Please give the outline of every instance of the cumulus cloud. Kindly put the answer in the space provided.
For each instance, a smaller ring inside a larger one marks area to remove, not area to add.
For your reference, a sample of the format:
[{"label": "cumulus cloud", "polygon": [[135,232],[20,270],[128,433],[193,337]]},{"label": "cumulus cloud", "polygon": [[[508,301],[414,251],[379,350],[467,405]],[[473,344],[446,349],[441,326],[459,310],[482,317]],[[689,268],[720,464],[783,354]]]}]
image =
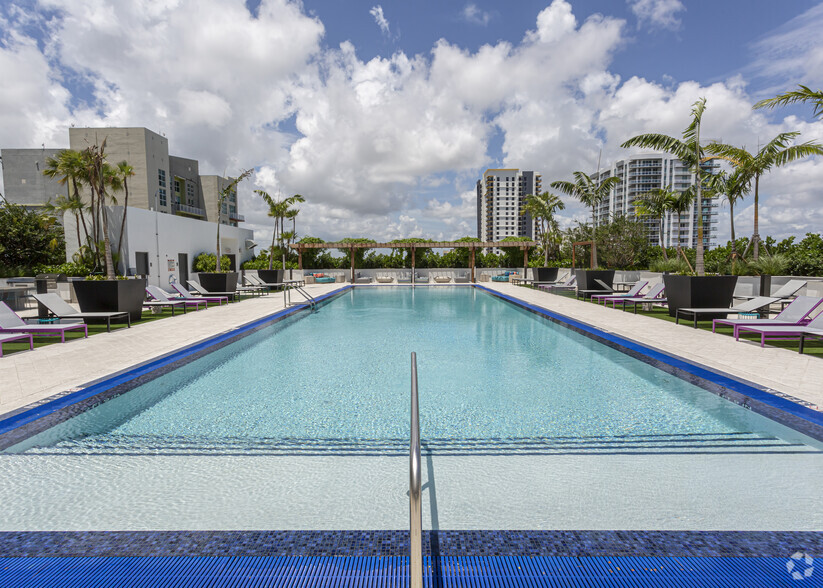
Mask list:
[{"label": "cumulus cloud", "polygon": [[[662,84],[635,75],[624,80],[609,70],[614,55],[626,42],[626,21],[598,14],[579,21],[567,0],[556,0],[539,12],[519,41],[497,41],[472,50],[443,38],[424,53],[362,58],[353,42],[323,47],[324,25],[292,0],[262,0],[257,16],[250,15],[243,0],[180,0],[164,3],[109,2],[102,8],[97,0],[40,0],[48,12],[41,15],[0,7],[0,67],[7,89],[0,97],[0,147],[67,146],[67,126],[144,126],[167,135],[172,154],[199,159],[202,173],[232,173],[254,165],[256,176],[240,185],[241,209],[261,244],[271,238],[271,222],[254,188],[307,197],[297,221],[297,233],[331,239],[359,235],[385,240],[406,236],[448,239],[475,234],[475,182],[485,168],[501,165],[543,172],[544,182],[569,178],[574,170],[594,171],[601,149],[604,165],[629,154],[618,146],[632,135],[652,131],[678,135],[687,124],[691,104],[702,95],[708,99],[703,136],[752,148],[783,130],[801,130],[804,140],[823,136],[823,121],[808,122],[749,109],[752,102],[742,76],[706,86],[692,81]],[[813,229],[823,213],[818,190],[822,162],[813,159],[774,170],[761,183],[763,233]],[[569,199],[560,223],[587,219],[588,211]],[[736,210],[741,235],[751,214],[746,201]],[[380,27],[390,28],[378,4],[371,13]],[[491,139],[502,144],[502,154],[490,153]],[[792,207],[804,210],[804,215],[786,216]],[[32,29],[47,31],[38,41]]]},{"label": "cumulus cloud", "polygon": [[484,11],[477,7],[477,5],[473,3],[466,4],[461,13],[463,20],[472,24],[487,26],[492,17],[491,12]]},{"label": "cumulus cloud", "polygon": [[671,30],[678,30],[682,23],[676,14],[686,9],[680,0],[627,0],[628,4],[638,20],[638,27],[645,26],[649,28],[657,28]]},{"label": "cumulus cloud", "polygon": [[388,20],[385,18],[382,7],[381,5],[376,5],[371,8],[369,12],[372,16],[383,34],[387,37],[391,36],[390,35],[390,28]]}]

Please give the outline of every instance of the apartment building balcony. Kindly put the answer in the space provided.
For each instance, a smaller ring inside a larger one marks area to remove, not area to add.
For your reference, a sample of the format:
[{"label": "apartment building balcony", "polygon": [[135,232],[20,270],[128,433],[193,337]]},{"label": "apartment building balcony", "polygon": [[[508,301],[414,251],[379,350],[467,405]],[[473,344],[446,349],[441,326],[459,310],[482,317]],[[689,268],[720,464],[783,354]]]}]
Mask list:
[{"label": "apartment building balcony", "polygon": [[229,215],[230,220],[238,222],[245,222],[245,219],[244,215],[234,212],[230,212]]},{"label": "apartment building balcony", "polygon": [[172,213],[182,216],[186,216],[201,219],[206,217],[206,213],[204,209],[180,203],[172,202]]}]

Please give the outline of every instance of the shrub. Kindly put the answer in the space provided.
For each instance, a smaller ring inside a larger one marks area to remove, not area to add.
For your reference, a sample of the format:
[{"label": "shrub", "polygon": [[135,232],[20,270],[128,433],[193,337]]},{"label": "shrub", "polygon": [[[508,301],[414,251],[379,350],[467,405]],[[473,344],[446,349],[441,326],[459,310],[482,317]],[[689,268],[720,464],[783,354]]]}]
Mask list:
[{"label": "shrub", "polygon": [[[195,272],[216,272],[216,255],[209,253],[201,253],[194,259],[193,268]],[[230,258],[227,256],[221,256],[221,265],[225,272],[230,266]]]}]

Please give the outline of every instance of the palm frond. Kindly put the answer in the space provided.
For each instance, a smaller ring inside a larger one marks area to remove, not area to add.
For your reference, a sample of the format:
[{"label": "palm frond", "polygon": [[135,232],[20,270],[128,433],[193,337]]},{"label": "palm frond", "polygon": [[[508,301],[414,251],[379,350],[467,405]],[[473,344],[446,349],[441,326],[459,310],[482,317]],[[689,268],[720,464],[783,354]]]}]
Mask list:
[{"label": "palm frond", "polygon": [[753,109],[767,108],[771,109],[777,106],[783,106],[793,104],[800,102],[804,103],[810,102],[814,105],[813,115],[816,117],[823,115],[823,91],[819,90],[815,91],[804,85],[799,85],[799,90],[789,91],[771,98],[759,101],[753,107]]}]

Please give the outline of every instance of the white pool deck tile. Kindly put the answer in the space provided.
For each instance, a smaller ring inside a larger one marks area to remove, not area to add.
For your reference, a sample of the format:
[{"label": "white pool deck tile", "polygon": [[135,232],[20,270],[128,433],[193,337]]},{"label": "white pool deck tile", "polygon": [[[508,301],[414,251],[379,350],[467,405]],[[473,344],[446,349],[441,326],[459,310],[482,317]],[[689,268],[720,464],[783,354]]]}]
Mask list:
[{"label": "white pool deck tile", "polygon": [[[88,338],[17,353],[0,358],[0,415],[107,376],[278,312],[284,309],[283,294],[273,293],[266,296],[246,299],[240,302],[181,315],[96,335]],[[504,283],[482,283],[487,288],[563,315],[617,335],[803,400],[823,409],[823,361],[791,350],[768,347],[762,348],[756,343],[737,341],[730,337],[604,307],[562,296]],[[340,288],[342,284],[314,284],[306,287],[313,297],[321,296]],[[291,302],[299,302],[299,295],[294,294]]]}]

